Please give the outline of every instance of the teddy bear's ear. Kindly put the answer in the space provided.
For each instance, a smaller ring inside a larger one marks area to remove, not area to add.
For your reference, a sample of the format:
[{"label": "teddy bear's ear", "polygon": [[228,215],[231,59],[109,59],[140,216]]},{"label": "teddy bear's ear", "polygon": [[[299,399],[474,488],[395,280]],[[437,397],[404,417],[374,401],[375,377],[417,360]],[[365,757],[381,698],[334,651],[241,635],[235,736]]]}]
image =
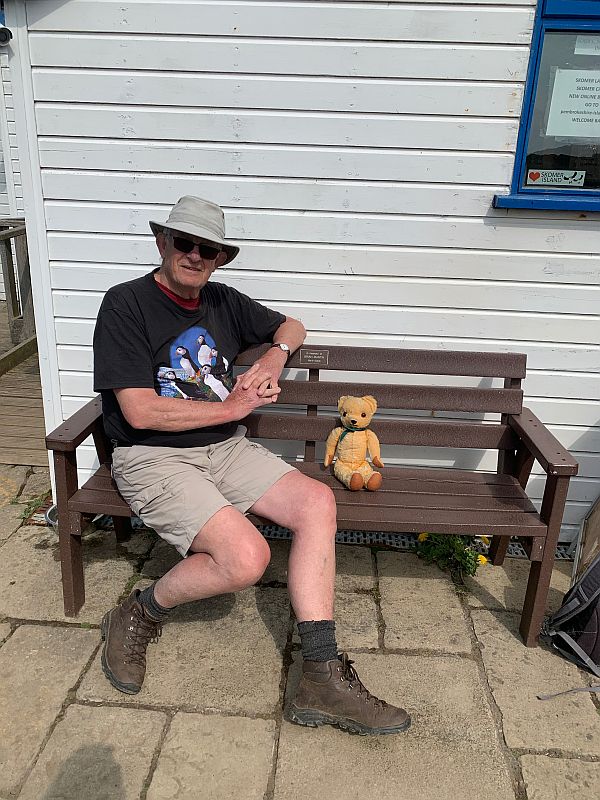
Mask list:
[{"label": "teddy bear's ear", "polygon": [[344,404],[347,400],[349,396],[341,396],[338,401],[338,412],[341,412]]},{"label": "teddy bear's ear", "polygon": [[374,414],[377,409],[377,403],[376,399],[372,396],[367,395],[362,398],[365,403],[370,407],[372,413]]}]

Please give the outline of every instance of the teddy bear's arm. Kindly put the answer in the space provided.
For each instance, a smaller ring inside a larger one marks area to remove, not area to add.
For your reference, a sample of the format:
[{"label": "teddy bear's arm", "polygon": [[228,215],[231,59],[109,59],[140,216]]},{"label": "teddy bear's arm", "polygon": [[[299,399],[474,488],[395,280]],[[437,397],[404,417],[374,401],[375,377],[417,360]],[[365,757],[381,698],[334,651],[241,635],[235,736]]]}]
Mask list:
[{"label": "teddy bear's arm", "polygon": [[380,457],[380,444],[378,438],[374,432],[370,430],[367,430],[367,446],[373,465],[377,467],[383,467],[384,465]]},{"label": "teddy bear's arm", "polygon": [[335,427],[330,433],[326,441],[326,449],[324,461],[324,466],[327,467],[332,463],[337,445],[343,429],[342,427]]}]

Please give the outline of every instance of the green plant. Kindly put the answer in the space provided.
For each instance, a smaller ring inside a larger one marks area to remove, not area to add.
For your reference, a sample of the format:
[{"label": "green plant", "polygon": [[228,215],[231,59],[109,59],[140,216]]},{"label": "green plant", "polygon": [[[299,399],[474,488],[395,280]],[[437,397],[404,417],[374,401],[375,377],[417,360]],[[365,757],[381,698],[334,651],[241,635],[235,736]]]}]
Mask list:
[{"label": "green plant", "polygon": [[51,493],[47,491],[29,500],[23,507],[22,513],[20,515],[23,520],[27,520],[37,509],[42,507]]},{"label": "green plant", "polygon": [[419,535],[417,543],[417,555],[427,563],[436,563],[441,569],[449,572],[456,581],[462,582],[465,575],[473,576],[476,572],[478,565],[488,562],[486,557],[477,553],[473,546],[474,541],[471,537],[456,535],[445,535],[424,533]]}]

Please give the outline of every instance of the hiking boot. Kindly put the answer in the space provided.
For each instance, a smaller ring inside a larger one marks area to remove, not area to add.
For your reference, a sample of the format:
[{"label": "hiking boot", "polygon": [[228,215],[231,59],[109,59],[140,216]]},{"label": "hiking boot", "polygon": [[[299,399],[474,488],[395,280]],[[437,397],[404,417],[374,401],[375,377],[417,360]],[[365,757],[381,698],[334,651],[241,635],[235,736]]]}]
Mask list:
[{"label": "hiking boot", "polygon": [[305,661],[303,665],[303,673],[298,690],[290,708],[289,719],[299,724],[312,727],[330,724],[352,733],[366,735],[399,733],[408,729],[411,722],[410,717],[405,710],[388,704],[369,693],[360,680],[346,652],[337,659],[325,662]]},{"label": "hiking boot", "polygon": [[101,660],[103,672],[114,687],[123,693],[132,694],[138,693],[142,686],[146,669],[146,650],[149,642],[157,642],[163,630],[159,623],[146,616],[138,598],[140,591],[135,589],[122,603],[103,616],[101,627],[102,638],[105,643],[102,651]]}]

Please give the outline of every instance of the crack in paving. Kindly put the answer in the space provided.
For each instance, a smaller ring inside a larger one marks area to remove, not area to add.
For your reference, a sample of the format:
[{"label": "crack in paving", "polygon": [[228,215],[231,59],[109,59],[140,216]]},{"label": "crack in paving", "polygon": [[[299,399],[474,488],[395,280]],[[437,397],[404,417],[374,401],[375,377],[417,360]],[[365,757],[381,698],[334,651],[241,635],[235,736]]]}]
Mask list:
[{"label": "crack in paving", "polygon": [[463,592],[456,592],[466,620],[471,641],[473,658],[477,666],[480,678],[481,688],[489,706],[493,721],[497,740],[504,758],[515,795],[515,800],[528,800],[521,765],[519,759],[507,743],[504,735],[503,724],[503,715],[496,701],[488,679],[487,673],[481,652],[480,644],[476,634],[470,608],[468,604],[468,595]]}]

